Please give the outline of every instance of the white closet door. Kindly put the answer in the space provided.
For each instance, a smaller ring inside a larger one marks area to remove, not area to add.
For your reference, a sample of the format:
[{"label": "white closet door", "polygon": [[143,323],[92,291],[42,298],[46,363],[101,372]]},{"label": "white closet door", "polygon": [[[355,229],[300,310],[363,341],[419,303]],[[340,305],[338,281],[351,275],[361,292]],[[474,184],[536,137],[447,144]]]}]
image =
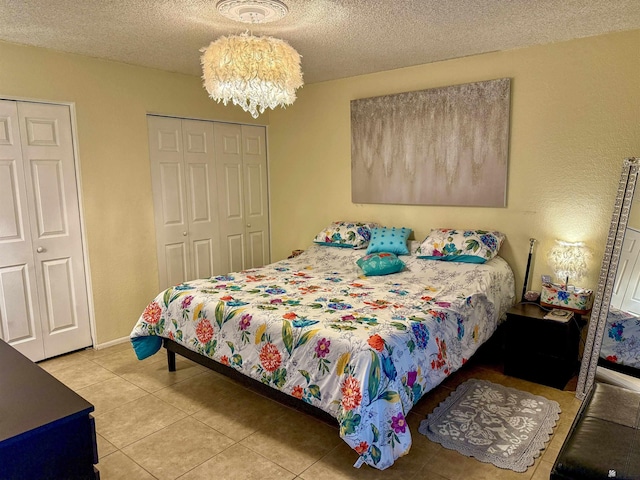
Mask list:
[{"label": "white closet door", "polygon": [[268,191],[267,190],[267,163],[264,127],[242,125],[242,134],[244,181],[245,218],[246,224],[246,259],[244,268],[257,268],[269,263],[270,257]]},{"label": "white closet door", "polygon": [[611,301],[611,306],[615,308],[625,310],[622,305],[625,301],[625,296],[629,295],[635,289],[630,285],[639,283],[637,278],[632,278],[632,274],[638,277],[640,273],[636,267],[638,258],[640,255],[640,233],[632,229],[627,229],[625,235],[613,289]]},{"label": "white closet door", "polygon": [[244,191],[243,184],[242,129],[241,125],[214,123],[215,147],[215,158],[218,183],[219,221],[221,256],[225,273],[244,270],[246,263],[245,257],[246,252]]},{"label": "white closet door", "polygon": [[191,278],[207,278],[220,273],[220,257],[219,238],[217,234],[218,218],[214,150],[213,123],[204,121],[182,120],[182,131],[183,137],[189,235],[191,262]]},{"label": "white closet door", "polygon": [[45,357],[41,333],[34,259],[34,250],[32,244],[20,138],[17,103],[10,101],[0,101],[0,338],[12,345],[25,355],[35,361]]},{"label": "white closet door", "polygon": [[632,267],[628,280],[626,284],[621,282],[621,286],[626,287],[620,308],[624,311],[640,315],[640,248],[637,246],[640,245],[640,233],[628,228],[625,233],[625,237],[623,245],[628,245],[632,243],[636,244],[635,253],[635,258],[630,263]]},{"label": "white closet door", "polygon": [[73,143],[69,107],[62,105],[18,102],[18,110],[25,179],[35,263],[35,274],[38,287],[38,302],[40,311],[45,357],[50,357],[92,345],[80,221]]},{"label": "white closet door", "polygon": [[186,201],[186,187],[183,157],[183,143],[180,119],[163,117],[148,116],[149,142],[155,217],[157,250],[160,288],[165,288],[190,280],[190,261],[188,235],[188,215]]}]

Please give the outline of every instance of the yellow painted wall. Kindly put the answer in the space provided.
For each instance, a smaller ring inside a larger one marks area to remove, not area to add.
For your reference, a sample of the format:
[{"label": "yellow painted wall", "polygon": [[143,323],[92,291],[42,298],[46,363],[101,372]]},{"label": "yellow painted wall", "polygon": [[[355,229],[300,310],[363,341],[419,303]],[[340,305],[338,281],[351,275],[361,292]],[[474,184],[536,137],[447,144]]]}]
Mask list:
[{"label": "yellow painted wall", "polygon": [[[23,98],[75,103],[84,213],[94,301],[98,344],[127,336],[144,306],[158,293],[152,199],[145,114],[154,113],[248,123],[269,124],[269,149],[273,260],[285,257],[292,249],[307,247],[316,233],[330,221],[343,218],[375,220],[385,224],[413,227],[419,240],[432,228],[444,226],[499,229],[509,235],[501,253],[513,266],[521,288],[530,236],[538,239],[534,272],[534,286],[539,285],[539,274],[549,272],[545,256],[554,239],[584,240],[594,251],[591,273],[581,286],[595,285],[623,157],[640,154],[640,56],[640,30],[550,45],[483,55],[311,85],[301,88],[296,104],[260,117],[257,122],[236,107],[223,107],[208,99],[199,78],[112,62],[0,42],[0,98]],[[351,204],[349,101],[353,99],[511,76],[512,80],[511,134],[507,209],[422,206],[358,205]]]},{"label": "yellow painted wall", "polygon": [[[282,259],[293,249],[308,247],[317,232],[333,220],[374,220],[386,225],[411,227],[420,241],[434,227],[499,229],[508,236],[501,253],[513,267],[517,281],[517,295],[521,293],[530,237],[537,239],[531,285],[539,290],[541,274],[551,273],[545,257],[556,239],[586,242],[593,252],[589,276],[576,284],[585,287],[595,287],[597,281],[623,158],[640,154],[640,30],[541,46],[487,54],[303,86],[293,107],[270,113],[269,149],[270,157],[273,260]],[[350,100],[368,97],[499,78],[512,78],[511,126],[507,208],[491,208],[431,206],[361,205],[351,203],[350,136]]]},{"label": "yellow painted wall", "polygon": [[[223,107],[208,98],[199,78],[86,57],[0,42],[0,98],[24,98],[75,103],[84,213],[94,302],[98,344],[128,336],[142,310],[158,294],[157,263],[147,134],[146,113],[152,113],[250,123],[257,123],[237,107]],[[260,124],[269,119],[266,114],[259,119]]]}]

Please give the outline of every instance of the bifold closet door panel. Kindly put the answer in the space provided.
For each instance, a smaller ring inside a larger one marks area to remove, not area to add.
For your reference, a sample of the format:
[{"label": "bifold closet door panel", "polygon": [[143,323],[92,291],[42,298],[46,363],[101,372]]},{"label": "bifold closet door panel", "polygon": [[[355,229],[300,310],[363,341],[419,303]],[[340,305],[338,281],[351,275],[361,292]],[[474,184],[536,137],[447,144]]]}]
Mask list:
[{"label": "bifold closet door panel", "polygon": [[160,288],[165,288],[190,280],[189,230],[183,155],[183,139],[180,119],[166,117],[148,116],[149,143],[153,192],[157,252]]},{"label": "bifold closet door panel", "polygon": [[38,299],[43,337],[45,356],[50,357],[92,345],[90,329],[88,296],[84,260],[72,130],[70,108],[65,105],[23,102],[18,102],[18,111],[28,205],[34,251],[36,280],[38,287]]},{"label": "bifold closet door panel", "polygon": [[218,230],[218,216],[216,182],[216,171],[214,155],[214,130],[212,122],[191,120],[182,120],[182,131],[183,137],[187,203],[191,278],[207,278],[220,273],[228,273],[221,271],[220,250]]},{"label": "bifold closet door panel", "polygon": [[198,278],[207,278],[222,272],[218,219],[216,168],[214,146],[214,122],[154,116],[150,115],[148,119],[152,181],[156,230],[159,283],[162,289]]},{"label": "bifold closet door panel", "polygon": [[243,125],[241,129],[242,135],[242,153],[244,176],[244,197],[246,228],[246,262],[243,268],[256,268],[270,263],[269,216],[266,144],[265,127]]},{"label": "bifold closet door panel", "polygon": [[33,360],[43,359],[45,354],[41,331],[33,245],[30,230],[30,223],[20,137],[17,102],[11,101],[0,101],[0,338],[12,345],[26,356]]},{"label": "bifold closet door panel", "polygon": [[218,182],[218,195],[220,246],[221,256],[225,273],[230,272],[240,271],[246,268],[246,224],[245,220],[243,159],[242,148],[242,126],[233,124],[215,123],[214,128],[216,170]]}]

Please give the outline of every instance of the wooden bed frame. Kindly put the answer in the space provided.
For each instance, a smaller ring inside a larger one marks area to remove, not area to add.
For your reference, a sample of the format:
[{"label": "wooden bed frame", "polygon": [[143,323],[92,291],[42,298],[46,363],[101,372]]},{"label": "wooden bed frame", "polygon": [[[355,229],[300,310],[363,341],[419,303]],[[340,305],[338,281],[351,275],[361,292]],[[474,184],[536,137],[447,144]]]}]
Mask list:
[{"label": "wooden bed frame", "polygon": [[[176,353],[201,365],[236,381],[247,388],[287,406],[313,416],[334,427],[338,426],[337,419],[321,409],[282,392],[239,372],[234,369],[191,350],[172,340],[163,338],[163,345],[167,352],[168,370],[172,372],[176,372]],[[502,354],[505,338],[504,323],[502,323],[488,340],[482,344],[466,364],[461,367],[458,371],[462,370],[474,361],[482,360],[491,362],[502,361]]]},{"label": "wooden bed frame", "polygon": [[334,427],[338,426],[337,419],[319,408],[284,393],[243,374],[232,368],[211,359],[189,349],[169,339],[163,338],[163,345],[167,352],[168,370],[172,372],[176,372],[176,353],[203,366],[228,377],[238,382],[244,386],[262,395],[277,401],[287,406],[311,415]]}]

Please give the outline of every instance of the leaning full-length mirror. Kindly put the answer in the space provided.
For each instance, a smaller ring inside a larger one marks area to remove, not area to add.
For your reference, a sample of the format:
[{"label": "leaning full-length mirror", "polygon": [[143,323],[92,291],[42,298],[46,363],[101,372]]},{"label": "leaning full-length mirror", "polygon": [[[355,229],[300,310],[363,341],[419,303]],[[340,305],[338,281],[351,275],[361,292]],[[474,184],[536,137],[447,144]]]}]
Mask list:
[{"label": "leaning full-length mirror", "polygon": [[576,392],[576,396],[581,399],[588,393],[596,379],[628,388],[640,383],[636,378],[640,376],[640,198],[634,203],[634,195],[640,164],[640,158],[628,158],[624,161],[615,203],[589,326]]}]

